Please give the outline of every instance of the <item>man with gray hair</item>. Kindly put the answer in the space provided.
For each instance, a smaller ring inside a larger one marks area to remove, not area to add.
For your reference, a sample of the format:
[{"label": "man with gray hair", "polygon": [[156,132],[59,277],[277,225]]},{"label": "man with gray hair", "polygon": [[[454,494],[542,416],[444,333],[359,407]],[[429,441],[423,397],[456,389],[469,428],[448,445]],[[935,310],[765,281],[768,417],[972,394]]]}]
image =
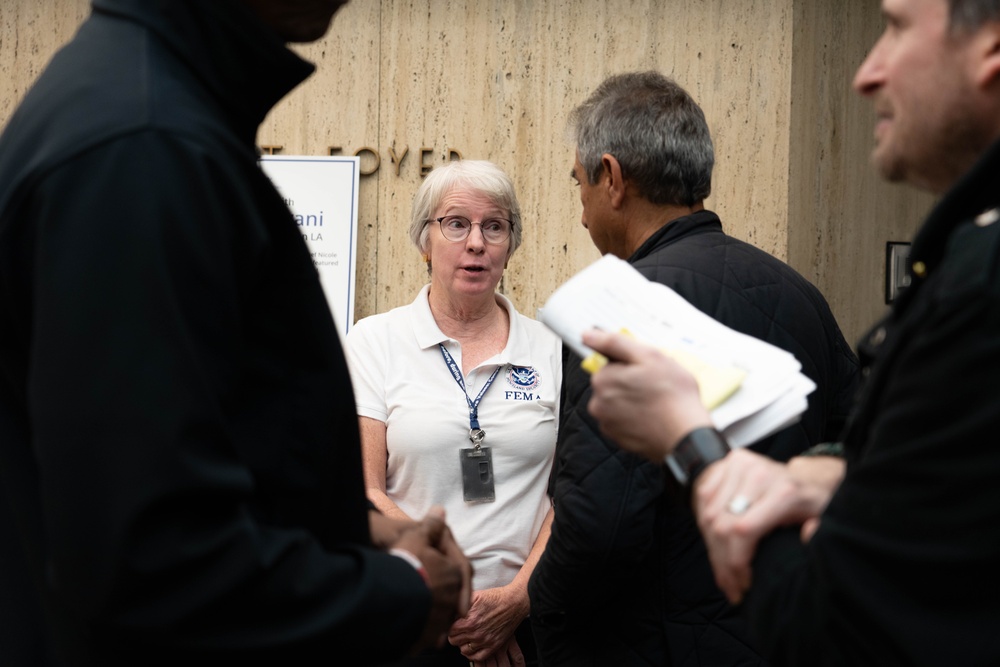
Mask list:
[{"label": "man with gray hair", "polygon": [[[778,664],[795,665],[999,665],[1000,518],[997,375],[1000,368],[1000,64],[1000,3],[996,0],[882,0],[886,29],[856,73],[854,89],[872,101],[876,115],[873,161],[887,181],[904,181],[942,196],[912,242],[912,283],[859,344],[865,380],[842,440],[847,462],[831,458],[794,459],[785,466],[739,450],[708,466],[694,482],[693,499],[718,583],[732,601],[742,601],[761,649]],[[595,332],[586,342],[617,360],[594,376],[592,412],[621,446],[658,460],[711,431],[708,415],[693,402],[692,378],[651,348]]]},{"label": "man with gray hair", "polygon": [[[625,259],[649,279],[667,285],[709,315],[735,329],[792,352],[818,387],[801,422],[759,443],[758,450],[784,460],[816,444],[836,438],[844,423],[856,386],[857,362],[819,291],[783,262],[748,244],[726,235],[717,215],[703,207],[710,190],[715,153],[702,110],[680,86],[655,71],[614,76],[606,80],[572,115],[578,155],[571,174],[580,187],[584,225],[599,250]],[[591,384],[576,355],[564,351],[564,382],[557,454],[550,485],[556,511],[550,540],[530,582],[531,616],[543,665],[761,664],[762,659],[748,643],[742,622],[715,586],[704,547],[682,489],[663,467],[622,451],[602,435],[587,410]]]}]

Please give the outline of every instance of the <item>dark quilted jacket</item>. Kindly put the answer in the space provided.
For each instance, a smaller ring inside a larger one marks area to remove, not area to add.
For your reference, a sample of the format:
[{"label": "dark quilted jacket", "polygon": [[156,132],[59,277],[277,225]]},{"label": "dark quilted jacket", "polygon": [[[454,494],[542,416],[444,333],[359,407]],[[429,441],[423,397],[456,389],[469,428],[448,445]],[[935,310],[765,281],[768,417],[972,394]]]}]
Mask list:
[{"label": "dark quilted jacket", "polygon": [[[544,665],[633,665],[722,666],[763,664],[763,660],[747,642],[743,619],[726,602],[714,584],[704,548],[682,490],[664,468],[623,452],[601,437],[585,407],[590,395],[589,380],[573,353],[565,351],[560,433],[550,490],[556,507],[552,536],[529,584],[533,623]],[[793,353],[817,385],[802,421],[754,447],[776,458],[786,459],[819,442],[836,439],[844,424],[856,388],[858,363],[819,291],[787,265],[754,247],[724,234],[716,214],[704,211],[671,222],[647,240],[628,261],[648,278],[667,285],[703,311],[732,328],[767,341]]]}]

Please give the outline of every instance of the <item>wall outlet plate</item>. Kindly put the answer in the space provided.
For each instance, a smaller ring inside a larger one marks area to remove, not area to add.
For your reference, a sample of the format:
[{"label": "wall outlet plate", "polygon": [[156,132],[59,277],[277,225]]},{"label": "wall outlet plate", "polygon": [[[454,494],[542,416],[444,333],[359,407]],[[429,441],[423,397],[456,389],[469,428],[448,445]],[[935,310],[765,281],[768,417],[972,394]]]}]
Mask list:
[{"label": "wall outlet plate", "polygon": [[885,303],[890,304],[896,299],[902,290],[909,286],[911,281],[910,242],[887,242],[886,249],[885,294]]}]

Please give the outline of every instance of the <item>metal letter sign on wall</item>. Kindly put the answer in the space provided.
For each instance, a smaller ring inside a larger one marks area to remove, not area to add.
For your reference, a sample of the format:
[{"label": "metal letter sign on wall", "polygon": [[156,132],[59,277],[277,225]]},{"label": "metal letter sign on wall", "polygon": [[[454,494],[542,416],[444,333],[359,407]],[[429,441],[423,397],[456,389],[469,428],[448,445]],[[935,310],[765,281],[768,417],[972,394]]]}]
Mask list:
[{"label": "metal letter sign on wall", "polygon": [[292,212],[299,230],[306,242],[319,274],[323,289],[341,335],[345,335],[353,323],[355,286],[358,210],[359,157],[338,157],[265,155],[260,158],[261,168],[274,184]]}]

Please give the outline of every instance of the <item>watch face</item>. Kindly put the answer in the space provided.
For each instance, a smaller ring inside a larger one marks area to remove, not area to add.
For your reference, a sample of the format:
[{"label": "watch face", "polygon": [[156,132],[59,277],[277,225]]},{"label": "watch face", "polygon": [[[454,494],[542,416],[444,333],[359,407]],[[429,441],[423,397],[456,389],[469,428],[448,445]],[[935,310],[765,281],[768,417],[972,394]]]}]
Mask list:
[{"label": "watch face", "polygon": [[729,452],[729,447],[722,435],[713,428],[700,428],[689,433],[676,447],[671,457],[687,479],[679,480],[684,483],[690,483],[706,467],[711,463],[724,457]]},{"label": "watch face", "polygon": [[677,446],[671,455],[667,457],[667,463],[675,477],[682,485],[686,485],[693,481],[693,475],[699,467],[700,455],[689,437],[685,437]]},{"label": "watch face", "polygon": [[701,457],[699,452],[693,441],[689,438],[685,438],[674,451],[674,456],[676,461],[684,472],[687,474],[701,462]]}]

